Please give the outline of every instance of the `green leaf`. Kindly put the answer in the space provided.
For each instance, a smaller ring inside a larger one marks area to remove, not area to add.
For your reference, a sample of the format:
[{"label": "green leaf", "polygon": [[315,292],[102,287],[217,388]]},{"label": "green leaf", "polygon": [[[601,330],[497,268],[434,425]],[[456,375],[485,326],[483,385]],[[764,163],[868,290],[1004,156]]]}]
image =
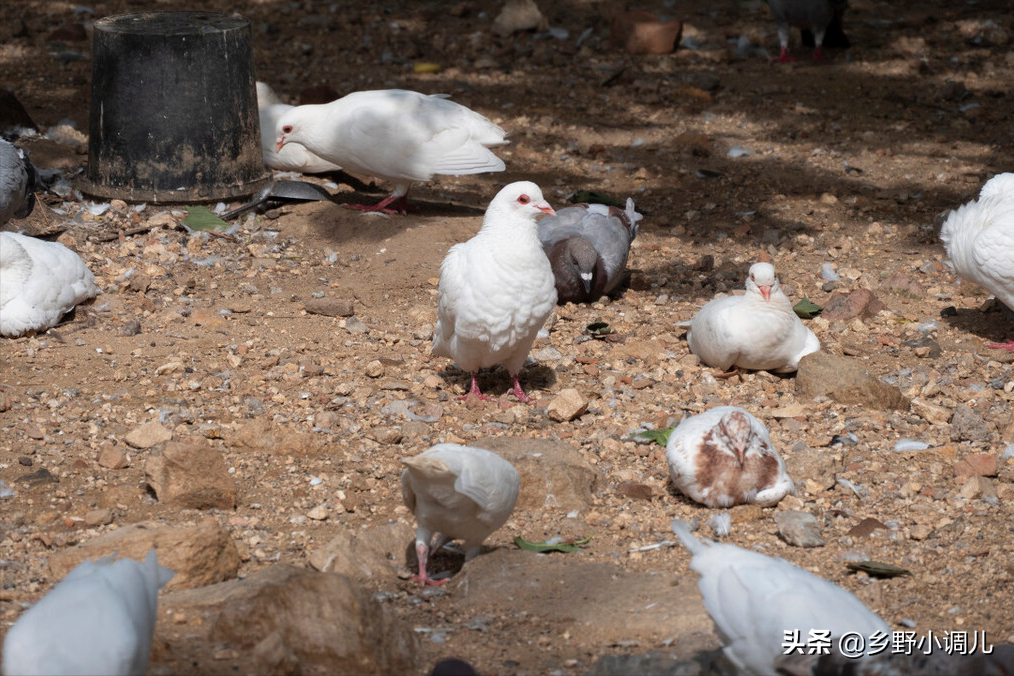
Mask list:
[{"label": "green leaf", "polygon": [[540,552],[555,552],[570,553],[578,551],[590,542],[591,537],[565,542],[552,543],[544,542],[534,542],[528,541],[518,536],[514,541],[517,546],[524,550]]},{"label": "green leaf", "polygon": [[584,330],[593,336],[605,336],[615,332],[613,328],[608,323],[600,321],[596,321],[587,325]]},{"label": "green leaf", "polygon": [[810,319],[818,315],[822,311],[822,307],[814,303],[807,298],[804,298],[796,303],[792,310],[802,319]]},{"label": "green leaf", "polygon": [[586,190],[580,190],[572,193],[566,198],[569,203],[575,203],[600,204],[617,207],[621,209],[625,209],[625,204],[605,194]]},{"label": "green leaf", "polygon": [[642,438],[651,440],[662,446],[667,446],[668,439],[675,427],[669,427],[660,429],[646,430],[637,433],[635,436]]},{"label": "green leaf", "polygon": [[870,575],[876,577],[885,577],[889,578],[904,575],[912,575],[911,571],[891,564],[869,560],[864,561],[849,561],[845,563],[850,570],[865,572]]},{"label": "green leaf", "polygon": [[229,229],[229,224],[221,219],[206,207],[202,206],[186,206],[187,216],[183,221],[185,225],[194,230],[213,230],[217,232],[223,231]]}]

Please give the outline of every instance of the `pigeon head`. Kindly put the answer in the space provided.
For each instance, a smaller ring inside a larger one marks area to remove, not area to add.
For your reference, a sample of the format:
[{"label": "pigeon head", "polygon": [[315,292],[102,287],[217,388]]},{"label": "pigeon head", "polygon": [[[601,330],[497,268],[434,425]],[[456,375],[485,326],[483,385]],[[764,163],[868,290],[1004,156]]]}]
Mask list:
[{"label": "pigeon head", "polygon": [[755,263],[750,267],[746,285],[747,293],[760,293],[766,302],[770,300],[771,294],[779,290],[780,286],[776,275],[774,266],[769,263]]},{"label": "pigeon head", "polygon": [[312,109],[318,108],[315,106],[300,106],[291,109],[279,118],[276,127],[276,152],[280,152],[283,146],[291,142],[300,143],[304,143],[304,118],[313,113]]},{"label": "pigeon head", "polygon": [[604,287],[606,272],[598,252],[588,240],[582,237],[570,237],[558,242],[546,251],[556,277],[556,285],[559,298],[576,302],[595,299],[601,294]]},{"label": "pigeon head", "polygon": [[541,190],[535,183],[527,181],[521,181],[509,184],[500,190],[491,202],[487,210],[487,215],[494,214],[499,216],[520,217],[534,222],[536,218],[544,214],[556,215],[555,211],[544,198]]},{"label": "pigeon head", "polygon": [[717,425],[717,435],[724,442],[724,446],[735,454],[740,466],[744,465],[746,453],[750,445],[753,434],[750,421],[742,411],[735,410],[724,415]]}]

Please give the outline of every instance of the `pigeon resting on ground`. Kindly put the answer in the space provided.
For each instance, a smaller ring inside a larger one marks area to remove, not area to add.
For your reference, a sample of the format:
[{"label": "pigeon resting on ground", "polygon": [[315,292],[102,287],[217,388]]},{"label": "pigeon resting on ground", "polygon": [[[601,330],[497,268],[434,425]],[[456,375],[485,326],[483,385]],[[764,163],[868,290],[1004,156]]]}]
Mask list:
[{"label": "pigeon resting on ground", "polygon": [[471,388],[467,394],[487,399],[479,390],[477,376],[479,369],[503,364],[511,375],[515,394],[521,402],[530,401],[521,388],[518,376],[539,330],[551,313],[557,298],[552,268],[538,240],[536,218],[543,214],[556,214],[536,184],[529,182],[515,182],[504,187],[489,204],[480,231],[470,240],[452,246],[441,265],[439,287],[438,316],[432,349],[432,354],[450,358],[471,375]]},{"label": "pigeon resting on ground", "polygon": [[280,152],[287,143],[300,143],[313,153],[350,171],[376,176],[394,183],[393,193],[377,204],[370,206],[355,205],[359,210],[389,213],[404,212],[407,207],[407,193],[413,183],[430,181],[435,174],[456,175],[503,171],[505,164],[490,151],[489,147],[506,143],[504,130],[483,116],[440,95],[427,95],[412,91],[394,89],[356,92],[327,104],[299,106],[282,115],[276,125],[276,149]]},{"label": "pigeon resting on ground", "polygon": [[559,303],[572,302],[592,302],[613,290],[619,283],[625,270],[630,244],[637,235],[639,221],[644,217],[635,211],[633,200],[628,197],[625,210],[601,204],[581,204],[559,210],[556,215],[541,219],[538,226],[539,238],[546,251],[554,272]]},{"label": "pigeon resting on ground", "polygon": [[0,232],[0,336],[15,337],[33,331],[42,331],[57,325],[62,316],[84,301],[101,292],[94,282],[94,276],[77,254],[60,243],[46,241],[11,232]]},{"label": "pigeon resting on ground", "polygon": [[79,674],[102,676],[144,674],[147,669],[156,620],[158,590],[172,578],[173,572],[158,564],[156,552],[151,550],[143,563],[129,559],[86,561],[75,568],[43,598],[23,614],[6,635],[3,646],[2,673],[8,676]]},{"label": "pigeon resting on ground", "polygon": [[793,491],[793,484],[787,473],[785,463],[770,441],[768,431],[760,421],[748,412],[738,407],[720,406],[683,420],[670,434],[666,449],[666,455],[673,484],[685,495],[699,503],[715,508],[750,503],[765,506],[775,505],[787,494]]},{"label": "pigeon resting on ground", "polygon": [[[958,275],[962,278],[980,285],[992,294],[1008,308],[1014,309],[1014,172],[993,176],[981,189],[979,198],[968,203],[951,212],[941,227],[940,237]],[[1014,340],[1009,340],[1005,344],[988,346],[1014,350]]]},{"label": "pigeon resting on ground", "polygon": [[36,202],[34,192],[38,186],[38,177],[35,169],[24,150],[15,146],[4,139],[0,139],[0,226],[12,218],[25,218],[31,214]]},{"label": "pigeon resting on ground", "polygon": [[838,0],[767,0],[772,17],[776,23],[780,44],[780,54],[778,62],[783,63],[793,60],[788,51],[790,25],[809,29],[813,33],[815,48],[813,56],[814,61],[822,59],[822,47],[826,31],[837,11],[843,11],[848,1]]},{"label": "pigeon resting on ground", "polygon": [[[416,543],[419,573],[412,578],[423,584],[441,584],[426,577],[427,557],[452,539],[464,539],[466,562],[478,555],[483,541],[506,522],[513,510],[519,493],[519,474],[510,463],[490,450],[442,442],[417,456],[401,459],[407,467],[402,474],[402,491],[404,502],[417,518]],[[436,543],[430,548],[433,533],[439,534]]]},{"label": "pigeon resting on ground", "polygon": [[782,559],[768,556],[729,544],[696,539],[684,522],[675,519],[671,524],[673,530],[693,556],[689,567],[700,574],[699,586],[705,606],[724,645],[724,652],[742,674],[775,674],[775,660],[784,653],[783,644],[787,632],[797,631],[805,643],[811,630],[830,631],[830,637],[837,638],[848,632],[857,632],[865,637],[878,631],[891,635],[891,628],[851,593]]},{"label": "pigeon resting on ground", "polygon": [[265,165],[272,170],[306,173],[318,173],[341,170],[339,166],[317,156],[298,143],[287,143],[281,150],[276,150],[276,135],[277,123],[280,117],[295,107],[282,102],[266,83],[256,82],[262,149]]},{"label": "pigeon resting on ground", "polygon": [[773,266],[768,263],[755,263],[750,269],[746,284],[746,294],[739,296],[729,296],[713,300],[700,309],[692,320],[687,338],[690,349],[705,364],[725,370],[735,367],[744,369],[792,372],[797,370],[799,361],[804,356],[820,349],[819,341],[813,332],[803,324],[794,311],[791,303],[782,291]]}]

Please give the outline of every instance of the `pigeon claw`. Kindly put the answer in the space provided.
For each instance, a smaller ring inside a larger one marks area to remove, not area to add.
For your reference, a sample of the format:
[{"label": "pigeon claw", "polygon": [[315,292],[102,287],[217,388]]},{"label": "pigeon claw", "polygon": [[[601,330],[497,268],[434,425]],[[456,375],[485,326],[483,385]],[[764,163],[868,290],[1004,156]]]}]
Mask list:
[{"label": "pigeon claw", "polygon": [[517,375],[513,376],[513,377],[513,391],[516,397],[520,402],[525,403],[529,403],[531,399],[523,390],[521,386]]},{"label": "pigeon claw", "polygon": [[368,212],[378,212],[393,215],[403,215],[410,211],[415,211],[415,208],[410,209],[406,196],[395,197],[394,195],[390,195],[377,203],[372,205],[345,204],[347,208]]},{"label": "pigeon claw", "polygon": [[822,50],[820,46],[817,46],[814,51],[813,56],[813,61],[818,62],[823,60]]},{"label": "pigeon claw", "polygon": [[992,349],[999,349],[1011,352],[1014,352],[1014,339],[1010,339],[1004,343],[995,343],[987,344],[986,347]]},{"label": "pigeon claw", "polygon": [[412,579],[417,582],[423,587],[428,586],[441,586],[447,583],[449,579],[434,580],[424,574],[422,575],[412,575]]},{"label": "pigeon claw", "polygon": [[793,62],[795,59],[788,52],[787,48],[782,47],[778,58],[776,63],[786,63]]}]

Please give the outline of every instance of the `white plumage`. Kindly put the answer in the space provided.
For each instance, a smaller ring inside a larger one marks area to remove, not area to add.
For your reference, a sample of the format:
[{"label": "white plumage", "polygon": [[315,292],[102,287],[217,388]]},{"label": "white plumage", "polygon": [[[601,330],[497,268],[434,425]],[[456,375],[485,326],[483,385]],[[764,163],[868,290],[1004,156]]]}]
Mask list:
[{"label": "white plumage", "polygon": [[[466,562],[479,554],[482,542],[505,523],[513,511],[519,492],[519,474],[510,463],[491,451],[449,443],[441,443],[416,456],[402,459],[406,467],[402,475],[402,491],[405,504],[417,518],[416,546],[420,574],[413,577],[422,584],[437,584],[427,577],[426,566],[429,553],[437,550],[451,539],[464,539]],[[439,534],[437,542],[430,548],[433,533]]]},{"label": "white plumage", "polygon": [[490,151],[489,147],[506,143],[504,130],[482,115],[449,100],[443,95],[427,95],[412,91],[393,89],[356,92],[326,104],[298,106],[283,114],[276,124],[276,147],[279,151],[290,142],[300,143],[313,153],[350,171],[376,176],[394,183],[394,192],[378,204],[364,209],[388,212],[403,211],[407,205],[406,197],[412,183],[429,181],[436,174],[457,175],[504,171],[505,164]]},{"label": "white plumage", "polygon": [[450,358],[473,377],[470,393],[481,397],[477,382],[477,370],[503,364],[512,377],[514,391],[520,401],[529,401],[518,382],[518,375],[542,325],[549,316],[557,299],[553,271],[538,239],[536,218],[543,213],[555,214],[535,183],[517,182],[505,186],[489,204],[480,231],[470,240],[451,247],[441,266],[439,288],[438,316],[432,349],[432,354]]},{"label": "white plumage", "polygon": [[282,103],[270,86],[262,82],[256,82],[258,102],[262,150],[265,164],[268,168],[279,171],[292,171],[304,173],[320,173],[340,170],[339,166],[317,156],[298,143],[287,143],[281,150],[276,150],[276,134],[278,120],[295,106]]},{"label": "white plumage", "polygon": [[797,370],[799,361],[804,355],[820,350],[820,344],[815,334],[803,324],[793,310],[792,304],[782,291],[773,266],[768,263],[755,263],[750,269],[746,284],[746,294],[739,296],[729,296],[709,301],[692,319],[687,337],[689,348],[705,364],[725,370],[735,367],[746,369],[791,372]]},{"label": "white plumage", "polygon": [[94,281],[94,276],[79,256],[63,245],[9,232],[0,232],[0,335],[14,337],[32,331],[41,331],[55,326],[63,315],[80,303],[100,293]]},{"label": "white plumage", "polygon": [[172,578],[173,572],[158,564],[156,552],[151,550],[143,563],[128,559],[85,561],[73,570],[43,598],[24,613],[6,635],[3,647],[2,668],[4,676],[55,676],[79,674],[95,676],[144,674],[147,669],[156,619],[158,590]]},{"label": "white plumage", "polygon": [[[1014,173],[996,175],[984,185],[977,200],[973,200],[951,212],[943,224],[940,233],[940,237],[958,275],[962,278],[980,285],[1010,309],[1014,309]],[[998,347],[1014,350],[1014,340]]]},{"label": "white plumage", "polygon": [[752,503],[767,506],[775,505],[794,488],[781,456],[771,443],[767,428],[750,413],[738,407],[720,406],[683,420],[670,434],[665,452],[674,485],[686,496],[710,507],[728,507],[738,504]]},{"label": "white plumage", "polygon": [[782,654],[786,631],[798,630],[804,644],[811,630],[829,630],[833,639],[847,632],[857,632],[866,637],[879,630],[890,635],[891,628],[851,593],[780,558],[771,557],[730,544],[716,543],[706,539],[698,541],[683,521],[673,520],[672,529],[692,554],[690,567],[700,575],[699,586],[706,607],[724,644],[724,653],[742,673],[775,675],[774,661]]}]

